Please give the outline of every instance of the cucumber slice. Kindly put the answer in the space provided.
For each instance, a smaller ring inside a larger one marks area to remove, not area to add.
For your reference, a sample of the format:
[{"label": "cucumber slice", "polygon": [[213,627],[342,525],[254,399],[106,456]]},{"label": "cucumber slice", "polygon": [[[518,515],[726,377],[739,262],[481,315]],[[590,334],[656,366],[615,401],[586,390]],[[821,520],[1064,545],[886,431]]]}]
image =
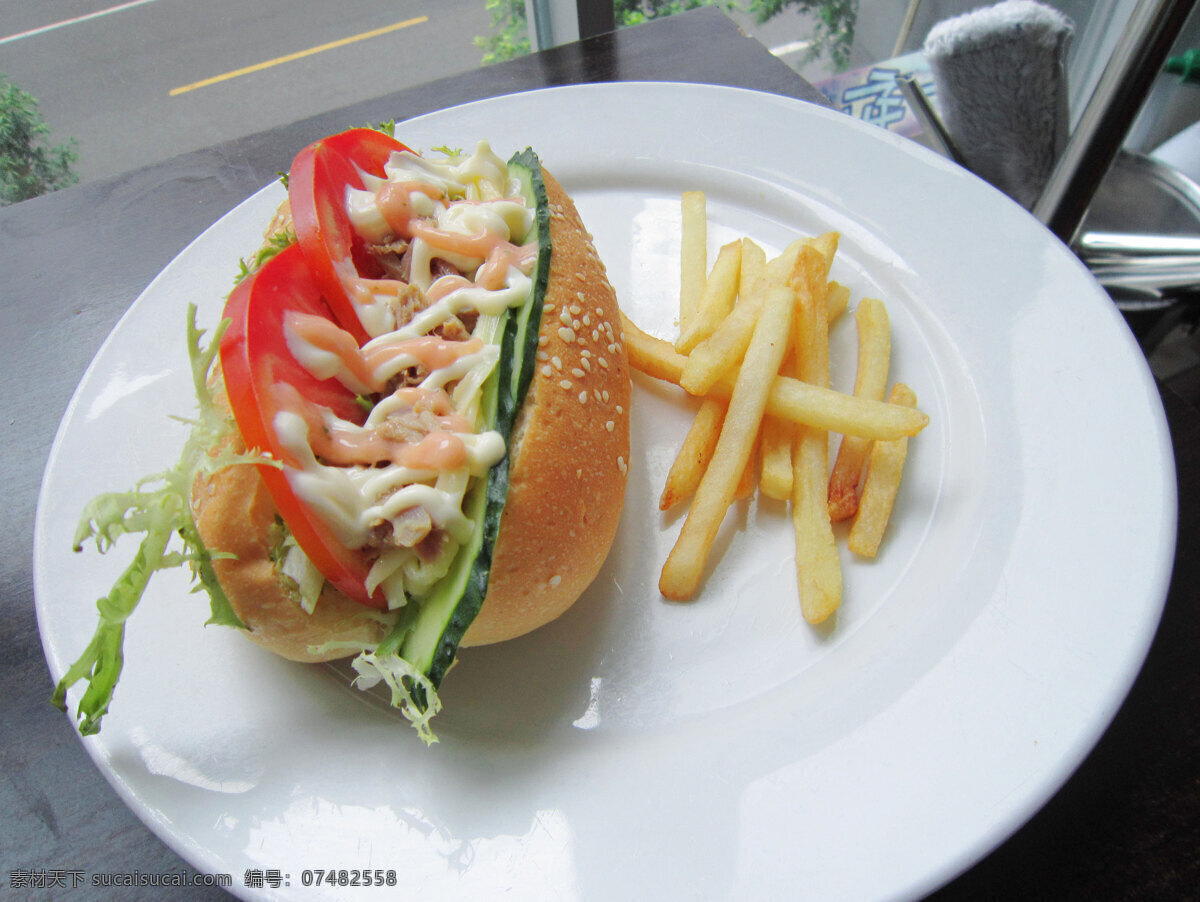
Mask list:
[{"label": "cucumber slice", "polygon": [[[376,650],[376,654],[397,651],[417,672],[425,674],[436,689],[453,662],[461,639],[479,612],[487,592],[493,550],[508,489],[509,463],[508,455],[470,488],[464,500],[464,510],[476,525],[469,542],[460,547],[447,575],[422,602],[414,620],[393,631]],[[514,421],[522,405],[535,366],[537,342],[549,272],[551,250],[549,206],[539,160],[529,148],[509,159],[509,173],[517,179],[527,201],[536,212],[533,227],[539,250],[530,293],[524,304],[510,309],[501,317],[498,337],[501,347],[500,363],[484,385],[481,406],[490,427],[501,434],[508,445]],[[412,686],[413,699],[423,711],[427,705],[421,686]]]}]

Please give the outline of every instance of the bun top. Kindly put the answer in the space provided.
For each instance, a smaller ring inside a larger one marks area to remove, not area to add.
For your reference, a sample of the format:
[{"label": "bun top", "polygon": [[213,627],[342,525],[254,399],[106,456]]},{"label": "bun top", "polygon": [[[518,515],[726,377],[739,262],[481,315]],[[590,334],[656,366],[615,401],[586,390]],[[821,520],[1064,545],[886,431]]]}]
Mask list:
[{"label": "bun top", "polygon": [[594,579],[613,542],[622,510],[630,455],[629,413],[631,381],[616,295],[574,204],[558,181],[543,170],[551,213],[551,267],[540,331],[536,370],[511,441],[514,455],[505,509],[501,519],[486,600],[461,644],[475,645],[498,642],[526,633],[560,616]]},{"label": "bun top", "polygon": [[[550,208],[551,263],[535,368],[525,402],[510,438],[509,489],[494,551],[488,592],[481,611],[465,635],[462,645],[488,644],[520,636],[560,616],[596,576],[613,542],[622,510],[629,458],[630,374],[616,297],[573,202],[555,179],[543,170]],[[193,488],[193,513],[205,545],[237,556],[214,560],[215,571],[237,615],[250,627],[249,638],[281,656],[300,661],[324,660],[356,653],[354,648],[315,654],[311,648],[340,640],[374,646],[386,632],[377,614],[326,585],[312,615],[304,612],[280,576],[272,558],[277,512],[255,466],[234,466],[197,480]]]}]

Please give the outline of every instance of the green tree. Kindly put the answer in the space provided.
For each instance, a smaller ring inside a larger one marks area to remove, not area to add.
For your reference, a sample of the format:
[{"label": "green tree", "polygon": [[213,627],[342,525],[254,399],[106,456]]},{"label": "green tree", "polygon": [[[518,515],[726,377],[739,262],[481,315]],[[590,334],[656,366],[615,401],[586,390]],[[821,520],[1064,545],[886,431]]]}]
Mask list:
[{"label": "green tree", "polygon": [[46,141],[51,131],[40,115],[36,99],[0,74],[0,206],[14,203],[78,182],[78,176],[70,169],[79,157],[74,139],[51,147]]},{"label": "green tree", "polygon": [[750,0],[748,9],[753,13],[760,24],[767,21],[790,7],[795,7],[804,12],[812,14],[815,19],[809,58],[814,60],[827,52],[834,66],[840,71],[848,65],[854,37],[859,0]]},{"label": "green tree", "polygon": [[[753,14],[760,24],[767,21],[791,6],[812,14],[815,20],[809,59],[815,59],[827,53],[836,67],[844,68],[848,62],[856,24],[858,0],[750,0],[744,5],[736,0],[614,0],[614,16],[617,27],[633,25],[704,5],[718,5],[728,10],[743,9]],[[492,13],[492,29],[490,34],[476,38],[476,43],[484,52],[482,63],[489,64],[529,53],[530,49],[524,0],[486,0],[486,8]]]}]

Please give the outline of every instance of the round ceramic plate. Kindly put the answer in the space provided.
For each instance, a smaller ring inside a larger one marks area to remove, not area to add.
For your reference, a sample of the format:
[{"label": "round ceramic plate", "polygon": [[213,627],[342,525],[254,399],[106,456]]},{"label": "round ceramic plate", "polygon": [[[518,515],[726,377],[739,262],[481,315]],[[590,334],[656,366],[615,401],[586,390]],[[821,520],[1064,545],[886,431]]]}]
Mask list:
[{"label": "round ceramic plate", "polygon": [[[267,655],[227,628],[204,628],[208,605],[175,573],[158,576],[127,630],[125,671],[102,732],[84,745],[125,802],[198,870],[233,875],[233,891],[248,897],[344,898],[364,893],[344,884],[394,875],[411,898],[628,899],[888,899],[918,896],[951,878],[1009,835],[1060,786],[1103,731],[1138,671],[1161,612],[1172,560],[1175,517],[1173,463],[1162,407],[1142,356],[1111,302],[1072,255],[1020,208],[980,181],[912,143],[828,110],[771,95],[699,85],[618,84],[550,89],[453,108],[401,124],[398,136],[417,149],[489,142],[505,156],[531,145],[575,197],[628,315],[662,338],[676,334],[681,191],[707,192],[710,250],[745,234],[773,253],[801,234],[841,233],[832,277],[887,304],[893,329],[892,377],[912,386],[932,423],[910,443],[906,477],[879,557],[863,562],[842,548],[845,598],[833,623],[814,629],[799,614],[791,523],[782,504],[742,502],[727,517],[699,596],[688,605],[664,602],[656,580],[683,516],[658,512],[655,500],[695,407],[673,387],[636,378],[631,471],[621,530],[605,568],[575,609],[539,632],[502,646],[466,650],[444,685],[438,745],[428,748],[374,696],[350,689],[344,667],[295,665]],[[97,355],[67,411],[47,466],[35,536],[35,580],[43,644],[55,677],[83,650],[93,630],[94,602],[116,576],[132,545],[103,557],[69,551],[84,501],[172,464],[186,430],[170,417],[193,411],[183,340],[186,303],[196,302],[203,325],[216,324],[239,257],[253,249],[283,189],[274,184],[241,204],[188,247],[139,297]],[[832,381],[849,390],[856,360],[853,317],[832,327]],[[263,889],[245,886],[247,870],[266,874]]]}]

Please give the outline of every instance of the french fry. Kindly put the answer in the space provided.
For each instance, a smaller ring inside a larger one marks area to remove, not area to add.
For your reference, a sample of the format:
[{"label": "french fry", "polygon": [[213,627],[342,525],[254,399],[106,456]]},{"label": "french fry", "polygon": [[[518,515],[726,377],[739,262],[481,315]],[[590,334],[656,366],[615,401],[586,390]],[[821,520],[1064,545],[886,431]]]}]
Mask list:
[{"label": "french fry", "polygon": [[[802,425],[809,425],[829,431],[887,440],[916,435],[928,425],[928,415],[918,409],[877,401],[866,400],[828,388],[811,385],[786,376],[776,376],[769,384],[766,413]],[[632,366],[648,376],[680,386],[683,370],[689,358],[677,353],[671,343],[647,334],[623,314],[622,323],[626,349]],[[727,373],[712,385],[705,397],[726,401],[730,400],[735,382],[735,373]]]},{"label": "french fry", "polygon": [[778,282],[790,268],[804,239],[800,239],[791,244],[780,256],[768,264],[760,280],[744,286],[737,306],[712,334],[690,351],[681,384],[692,394],[704,394],[718,378],[740,362],[749,344],[762,307],[763,294],[768,276],[774,276]]},{"label": "french fry", "polygon": [[[764,418],[760,436],[760,463],[759,488],[767,497],[782,501],[790,500],[793,478],[793,446],[797,427],[791,421],[775,416],[769,415]],[[780,368],[780,375],[793,376],[795,372],[795,358],[794,337],[790,337],[787,351]]]},{"label": "french fry", "polygon": [[[767,261],[766,252],[750,238],[746,237],[742,239],[742,254],[739,284],[739,298],[744,298],[752,292],[753,287],[766,272]],[[750,497],[754,492],[756,481],[756,458],[760,457],[762,448],[767,436],[767,419],[764,418],[763,425],[760,429],[758,444],[760,452],[753,455],[744,474],[737,496],[739,500]]]},{"label": "french fry", "polygon": [[714,452],[725,415],[726,403],[713,399],[704,399],[695,416],[667,476],[659,502],[659,510],[666,511],[693,495]]},{"label": "french fry", "polygon": [[[877,299],[865,298],[859,303],[855,315],[858,337],[858,359],[854,390],[854,396],[874,400],[882,400],[886,391],[890,358],[890,329],[888,315],[884,304]],[[859,485],[872,441],[856,436],[843,436],[829,481],[828,498],[830,516],[835,522],[851,518],[857,509]]]},{"label": "french fry", "polygon": [[792,451],[796,428],[792,422],[773,416],[768,416],[764,419],[760,444],[761,465],[759,479],[759,486],[764,495],[773,499],[786,501],[790,498],[793,479],[793,468]]},{"label": "french fry", "polygon": [[763,276],[709,337],[695,346],[690,353],[680,383],[690,394],[703,395],[725,374],[738,365],[746,352],[763,303],[763,292],[772,282],[776,284],[785,283],[790,276],[801,247],[812,246],[828,261],[832,261],[838,242],[838,234],[830,232],[813,239],[808,238],[795,240],[777,257],[768,263]]},{"label": "french fry", "polygon": [[804,240],[803,245],[812,247],[823,257],[826,273],[830,269],[840,242],[840,233],[830,231],[814,238]]},{"label": "french fry", "polygon": [[680,328],[686,329],[699,306],[704,289],[707,270],[707,230],[706,195],[701,191],[686,191],[681,196],[681,257]]},{"label": "french fry", "polygon": [[747,296],[743,297],[730,314],[712,334],[693,348],[685,360],[685,365],[680,378],[680,383],[690,394],[703,395],[724,375],[739,364],[746,352],[762,307],[763,295],[760,290],[752,290]]},{"label": "french fry", "polygon": [[[802,614],[809,623],[822,623],[841,605],[842,571],[827,506],[828,470],[828,432],[807,425],[798,431],[794,456],[792,495],[792,514],[796,546],[796,571]],[[794,327],[799,376],[805,383],[824,388],[829,384],[829,358],[826,266],[815,252],[805,250],[798,261],[792,281],[800,304]]]},{"label": "french fry", "polygon": [[753,452],[773,376],[777,373],[784,352],[793,314],[792,292],[782,285],[775,285],[764,291],[762,310],[732,392],[719,439],[711,461],[698,487],[682,529],[661,573],[659,587],[665,598],[682,601],[692,598],[699,586],[710,550]]},{"label": "french fry", "polygon": [[[668,510],[694,493],[713,453],[725,414],[726,403],[706,398],[701,404],[668,474],[659,502],[660,510]],[[700,298],[683,329],[693,336],[692,345],[711,332],[732,307],[738,291],[741,257],[741,241],[722,247],[711,274],[701,284]],[[704,234],[705,224],[694,219],[704,211],[702,193],[699,200],[691,198],[692,207],[684,213],[685,234],[681,256],[689,259],[686,265],[692,269],[700,263],[702,249],[687,244],[698,233]],[[682,335],[675,348],[684,354],[690,347]],[[681,325],[683,321],[684,296],[681,292]]]},{"label": "french fry", "polygon": [[738,295],[741,260],[742,242],[738,240],[725,245],[720,250],[712,269],[707,278],[699,303],[685,325],[681,324],[681,333],[675,344],[676,349],[681,353],[687,354],[701,341],[707,338],[730,312]]},{"label": "french fry", "polygon": [[827,441],[826,432],[809,427],[801,427],[795,455],[792,516],[796,542],[796,571],[802,614],[809,623],[822,623],[841,606],[842,576],[839,554],[824,499],[827,482],[827,452],[822,454],[822,443]]},{"label": "french fry", "polygon": [[767,265],[766,252],[756,243],[748,237],[742,239],[741,264],[739,279],[739,297],[744,298],[749,295],[759,278],[764,274]]},{"label": "french fry", "polygon": [[832,324],[844,313],[849,304],[850,292],[847,286],[832,280],[828,285],[827,293],[828,321]]},{"label": "french fry", "polygon": [[749,458],[736,488],[734,497],[736,501],[742,501],[750,498],[753,494],[757,484],[757,457],[755,449],[761,441],[761,427],[759,435],[753,444]]},{"label": "french fry", "polygon": [[[854,554],[869,558],[875,557],[888,523],[901,482],[907,455],[907,438],[874,442],[867,465],[867,472],[854,521],[848,535],[848,546]],[[896,383],[889,394],[890,403],[915,408],[917,400],[911,389],[902,383]]]}]

